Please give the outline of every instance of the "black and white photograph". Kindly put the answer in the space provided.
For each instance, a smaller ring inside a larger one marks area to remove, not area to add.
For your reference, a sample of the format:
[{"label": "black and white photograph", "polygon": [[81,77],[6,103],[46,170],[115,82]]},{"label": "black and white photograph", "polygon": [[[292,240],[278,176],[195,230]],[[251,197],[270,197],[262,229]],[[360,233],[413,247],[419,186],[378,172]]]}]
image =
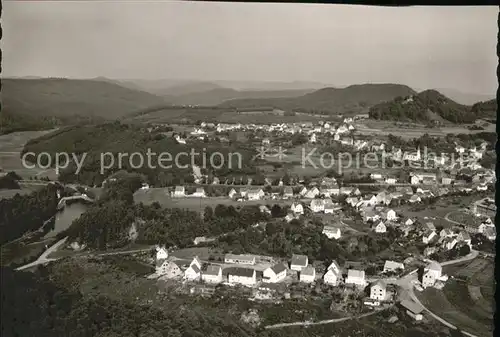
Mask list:
[{"label": "black and white photograph", "polygon": [[494,335],[495,292],[497,93],[497,54],[499,6],[389,6],[305,3],[170,1],[3,1],[1,19],[0,201],[1,337],[488,337]]}]

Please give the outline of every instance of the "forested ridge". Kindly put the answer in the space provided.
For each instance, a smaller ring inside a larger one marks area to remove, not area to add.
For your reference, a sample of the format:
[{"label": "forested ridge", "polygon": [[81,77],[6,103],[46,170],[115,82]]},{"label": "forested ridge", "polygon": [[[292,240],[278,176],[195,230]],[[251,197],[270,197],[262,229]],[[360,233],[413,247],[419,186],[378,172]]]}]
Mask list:
[{"label": "forested ridge", "polygon": [[478,103],[472,106],[468,106],[457,103],[435,90],[426,90],[415,95],[401,96],[390,101],[378,104],[370,108],[369,113],[370,118],[385,120],[395,120],[402,121],[407,120],[423,122],[438,122],[447,121],[453,123],[471,123],[480,118],[493,118],[496,114],[496,100]]}]

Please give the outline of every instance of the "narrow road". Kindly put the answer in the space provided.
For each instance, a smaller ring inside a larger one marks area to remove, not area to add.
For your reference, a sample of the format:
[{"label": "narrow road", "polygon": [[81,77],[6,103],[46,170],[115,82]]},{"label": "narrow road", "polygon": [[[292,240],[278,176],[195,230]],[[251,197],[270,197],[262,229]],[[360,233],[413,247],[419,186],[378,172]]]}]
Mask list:
[{"label": "narrow road", "polygon": [[[432,312],[426,307],[422,304],[415,294],[413,290],[413,288],[411,288],[409,293],[412,300],[419,305],[431,316],[446,326],[452,329],[457,329],[457,327],[440,317]],[[478,337],[478,336],[465,331],[461,330],[462,333],[467,336],[472,337]]]},{"label": "narrow road", "polygon": [[17,271],[22,270],[33,267],[38,265],[43,264],[57,260],[57,259],[52,258],[48,258],[49,255],[54,252],[62,245],[66,242],[67,238],[68,237],[65,237],[44,251],[36,261],[32,262],[20,267],[16,268]]},{"label": "narrow road", "polygon": [[358,319],[370,316],[378,313],[389,308],[384,308],[382,309],[375,309],[374,311],[360,315],[356,316],[352,316],[335,319],[323,320],[315,322],[311,322],[305,321],[286,323],[282,323],[271,325],[265,326],[265,329],[274,329],[292,326],[305,326],[322,325],[326,324],[337,323],[354,319]]}]

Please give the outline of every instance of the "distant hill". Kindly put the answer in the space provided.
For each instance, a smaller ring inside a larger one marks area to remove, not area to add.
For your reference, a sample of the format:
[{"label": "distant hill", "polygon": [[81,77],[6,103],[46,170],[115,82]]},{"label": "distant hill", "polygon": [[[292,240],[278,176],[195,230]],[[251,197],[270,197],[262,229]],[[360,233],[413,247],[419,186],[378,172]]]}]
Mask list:
[{"label": "distant hill", "polygon": [[204,106],[218,105],[228,100],[239,99],[270,98],[274,98],[297,97],[312,92],[313,89],[292,90],[270,91],[261,90],[249,91],[242,91],[226,88],[217,88],[211,90],[183,95],[166,98],[171,104],[186,105],[206,105]]},{"label": "distant hill", "polygon": [[284,98],[242,99],[230,100],[220,104],[221,107],[244,108],[252,108],[265,106],[288,110],[326,114],[334,114],[359,113],[367,110],[369,107],[382,102],[389,101],[399,96],[405,96],[417,93],[408,86],[395,84],[362,84],[360,85],[354,85],[344,88],[324,88],[298,97]]},{"label": "distant hill", "polygon": [[[432,90],[438,91],[438,92],[460,104],[467,105],[472,105],[477,102],[487,101],[493,99],[495,96],[495,94],[484,94],[464,92],[462,91],[450,88],[433,88]],[[415,88],[416,91],[419,92],[425,91],[427,89],[419,89]]]},{"label": "distant hill", "polygon": [[388,120],[429,122],[436,121],[447,121],[453,123],[472,123],[478,118],[486,117],[486,115],[491,113],[491,103],[477,105],[474,110],[469,106],[458,103],[435,90],[426,90],[415,95],[411,95],[398,97],[391,101],[379,104],[372,107],[369,112],[370,118]]},{"label": "distant hill", "polygon": [[158,106],[165,105],[165,99],[145,92],[126,88],[111,81],[93,80],[76,80],[52,78],[38,79],[13,79],[7,78],[2,80],[2,114],[0,118],[0,134],[15,131],[44,129],[63,124],[97,120],[114,119],[142,109]]},{"label": "distant hill", "polygon": [[496,119],[497,117],[497,101],[496,99],[492,99],[484,102],[479,102],[473,105],[472,104],[471,111],[479,118]]}]

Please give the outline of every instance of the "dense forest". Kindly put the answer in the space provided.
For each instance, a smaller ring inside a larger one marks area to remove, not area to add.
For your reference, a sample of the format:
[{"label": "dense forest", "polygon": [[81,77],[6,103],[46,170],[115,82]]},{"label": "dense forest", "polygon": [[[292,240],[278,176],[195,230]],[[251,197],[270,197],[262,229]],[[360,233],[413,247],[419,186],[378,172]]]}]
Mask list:
[{"label": "dense forest", "polygon": [[426,90],[415,95],[398,97],[391,101],[378,104],[370,108],[369,113],[370,118],[376,119],[405,121],[406,120],[422,122],[439,122],[447,121],[453,123],[473,123],[476,119],[491,117],[491,110],[493,103],[483,104],[482,103],[474,105],[474,109],[468,106],[457,103],[441,94],[435,90]]},{"label": "dense forest", "polygon": [[[144,174],[148,183],[158,187],[170,186],[193,182],[190,153],[194,152],[198,154],[193,156],[195,165],[203,167],[203,158],[206,158],[205,167],[211,167],[211,155],[216,152],[221,154],[213,157],[214,170],[206,172],[222,177],[232,173],[249,174],[255,174],[257,169],[250,163],[254,150],[231,146],[222,147],[218,144],[199,141],[190,142],[189,147],[178,144],[174,139],[159,132],[149,132],[138,126],[114,122],[91,126],[76,126],[64,128],[57,131],[29,141],[23,150],[23,154],[30,151],[36,153],[47,152],[52,155],[54,164],[56,153],[64,152],[69,154],[73,153],[81,157],[85,154],[83,166],[80,172],[76,174],[76,165],[73,159],[67,169],[62,170],[59,179],[63,182],[79,182],[90,186],[99,185],[104,181],[106,177],[121,169]],[[158,161],[159,153],[168,152],[171,156],[169,161],[162,162],[165,168],[161,168]],[[128,156],[123,157],[120,164],[118,153],[127,154],[140,153],[144,160],[142,164],[137,156],[132,159]],[[233,153],[239,153],[241,157],[241,167],[239,167],[239,157]],[[176,165],[176,156],[179,152],[184,154],[178,156],[178,165]],[[101,174],[101,167],[110,167]],[[152,155],[148,164],[148,150]],[[101,166],[101,157],[104,162]],[[228,164],[231,159],[232,166]],[[222,164],[221,169],[216,168]]]},{"label": "dense forest", "polygon": [[3,189],[19,189],[20,187],[17,181],[23,179],[13,171],[9,172],[3,176],[0,176],[0,190]]},{"label": "dense forest", "polygon": [[28,195],[16,195],[12,198],[0,200],[0,243],[2,244],[20,237],[27,232],[37,230],[42,226],[44,221],[49,219],[56,213],[58,201],[57,193],[57,187],[54,185],[50,184]]}]

